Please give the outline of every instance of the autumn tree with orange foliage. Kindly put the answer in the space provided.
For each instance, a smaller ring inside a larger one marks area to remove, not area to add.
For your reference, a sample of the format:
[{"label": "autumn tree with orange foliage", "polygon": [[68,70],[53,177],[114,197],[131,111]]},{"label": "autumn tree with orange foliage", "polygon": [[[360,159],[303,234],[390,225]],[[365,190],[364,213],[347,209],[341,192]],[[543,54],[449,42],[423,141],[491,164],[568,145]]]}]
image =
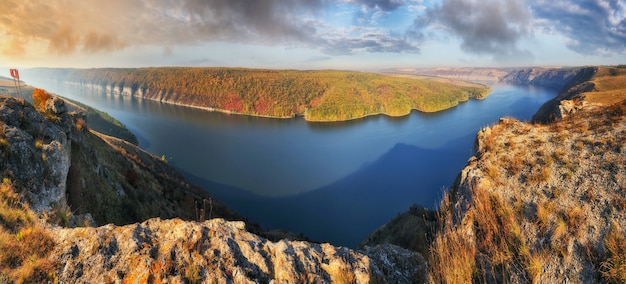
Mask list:
[{"label": "autumn tree with orange foliage", "polygon": [[33,104],[37,110],[44,110],[45,108],[46,101],[51,98],[51,95],[44,90],[43,89],[35,88],[32,94]]}]

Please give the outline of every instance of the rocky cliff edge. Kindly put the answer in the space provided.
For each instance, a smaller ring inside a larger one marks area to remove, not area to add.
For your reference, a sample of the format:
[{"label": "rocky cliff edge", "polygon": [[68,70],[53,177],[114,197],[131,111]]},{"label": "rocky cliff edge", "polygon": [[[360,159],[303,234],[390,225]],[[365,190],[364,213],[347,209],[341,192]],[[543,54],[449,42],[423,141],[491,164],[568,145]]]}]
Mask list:
[{"label": "rocky cliff edge", "polygon": [[326,244],[318,244],[296,241],[285,241],[271,242],[246,231],[244,222],[229,222],[222,219],[214,219],[203,222],[189,222],[176,219],[167,220],[151,219],[145,222],[119,227],[109,225],[97,228],[53,229],[52,234],[59,244],[50,257],[60,261],[59,278],[75,282],[88,282],[109,283],[113,282],[144,283],[335,283],[412,283],[425,281],[426,267],[421,255],[392,245],[369,247],[359,252]]}]

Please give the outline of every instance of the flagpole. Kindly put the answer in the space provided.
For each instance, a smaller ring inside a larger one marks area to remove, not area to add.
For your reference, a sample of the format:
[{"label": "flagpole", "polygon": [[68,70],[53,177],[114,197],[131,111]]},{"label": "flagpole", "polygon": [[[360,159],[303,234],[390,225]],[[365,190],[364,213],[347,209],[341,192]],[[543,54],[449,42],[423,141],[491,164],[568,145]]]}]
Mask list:
[{"label": "flagpole", "polygon": [[10,74],[14,81],[16,91],[17,91],[19,97],[21,97],[21,90],[19,82],[19,73],[17,69],[10,69]]}]

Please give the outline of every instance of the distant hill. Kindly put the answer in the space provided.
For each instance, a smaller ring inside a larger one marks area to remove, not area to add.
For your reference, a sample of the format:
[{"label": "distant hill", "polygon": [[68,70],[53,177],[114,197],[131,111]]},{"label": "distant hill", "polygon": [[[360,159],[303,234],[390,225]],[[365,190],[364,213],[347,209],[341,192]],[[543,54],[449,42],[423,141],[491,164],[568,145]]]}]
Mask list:
[{"label": "distant hill", "polygon": [[413,75],[428,76],[475,82],[483,84],[495,84],[512,71],[517,69],[511,68],[472,68],[468,67],[466,68],[460,67],[458,68],[400,68],[384,70],[384,73],[391,74],[402,74]]},{"label": "distant hill", "polygon": [[396,116],[406,115],[412,110],[431,112],[447,109],[470,99],[480,99],[486,97],[490,91],[487,86],[455,82],[450,83],[424,78],[404,77],[362,72],[325,70],[317,71],[276,70],[231,68],[199,68],[169,67],[165,68],[104,69],[54,69],[40,68],[27,71],[33,76],[51,78],[65,82],[103,89],[109,92],[140,97],[157,101],[232,113],[285,118],[303,115],[308,121],[338,121],[354,119],[377,114]]}]

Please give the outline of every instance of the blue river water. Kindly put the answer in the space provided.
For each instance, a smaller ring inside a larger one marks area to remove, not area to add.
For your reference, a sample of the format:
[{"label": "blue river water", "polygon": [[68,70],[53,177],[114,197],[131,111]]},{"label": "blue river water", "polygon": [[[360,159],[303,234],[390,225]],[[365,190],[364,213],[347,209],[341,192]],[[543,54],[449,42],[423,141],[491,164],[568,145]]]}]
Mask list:
[{"label": "blue river water", "polygon": [[223,114],[120,95],[107,94],[101,91],[42,80],[33,80],[30,84],[81,102],[106,112],[126,125],[139,139],[140,147],[159,156],[163,155],[188,178],[249,219],[267,228],[279,228],[303,234],[314,240],[355,247],[371,232],[414,204],[435,208],[445,190],[450,186],[473,152],[475,134],[481,128],[495,123],[500,117],[509,116],[522,120],[529,120],[541,104],[555,96],[555,91],[540,88],[505,85],[492,86],[493,91],[485,100],[471,100],[451,109],[435,113],[413,112],[405,117],[395,118],[380,115],[354,121],[330,123],[310,123],[301,118],[287,119],[275,119]]}]

